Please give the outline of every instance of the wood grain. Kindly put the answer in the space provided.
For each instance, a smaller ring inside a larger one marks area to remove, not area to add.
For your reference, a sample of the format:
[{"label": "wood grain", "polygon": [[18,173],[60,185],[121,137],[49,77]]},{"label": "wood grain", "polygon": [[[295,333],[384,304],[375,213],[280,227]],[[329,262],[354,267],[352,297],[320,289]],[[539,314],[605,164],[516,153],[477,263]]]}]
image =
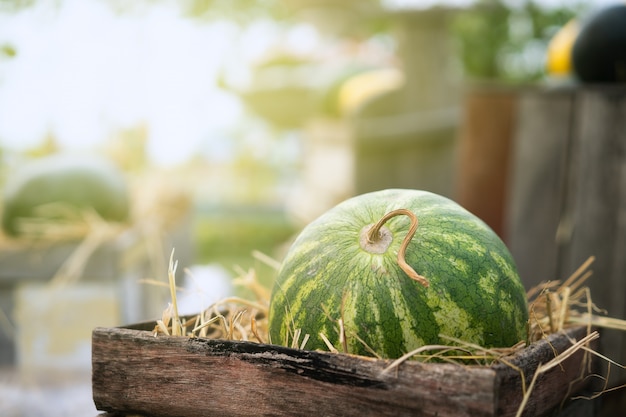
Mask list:
[{"label": "wood grain", "polygon": [[566,221],[562,214],[565,209],[568,168],[570,158],[574,92],[568,89],[549,90],[529,90],[520,95],[517,120],[517,126],[512,147],[505,234],[507,243],[516,261],[520,275],[527,289],[546,281],[562,278],[559,274],[557,231],[562,220]]},{"label": "wood grain", "polygon": [[[93,333],[92,345],[93,365],[93,394],[96,407],[103,411],[170,417],[179,416],[244,416],[255,415],[292,416],[328,415],[339,416],[513,416],[522,398],[520,373],[505,365],[488,366],[464,366],[453,364],[424,364],[413,361],[402,363],[394,372],[382,373],[389,361],[322,352],[295,350],[279,346],[233,341],[163,336],[154,337],[150,331],[122,328],[96,328]],[[580,357],[573,356],[561,368],[557,367],[542,377],[524,415],[541,416],[558,406],[566,395],[572,375],[580,373]],[[554,350],[563,351],[570,343],[565,335],[552,335],[550,339],[533,345],[510,359],[530,379],[538,364],[554,358]],[[585,335],[583,327],[568,331],[568,337],[580,338]]]}]

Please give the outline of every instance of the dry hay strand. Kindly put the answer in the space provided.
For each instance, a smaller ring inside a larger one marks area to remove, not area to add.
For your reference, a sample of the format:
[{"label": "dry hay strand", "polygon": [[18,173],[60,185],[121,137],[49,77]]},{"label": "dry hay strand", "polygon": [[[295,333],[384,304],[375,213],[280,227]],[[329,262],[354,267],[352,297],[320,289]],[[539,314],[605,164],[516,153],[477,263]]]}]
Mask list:
[{"label": "dry hay strand", "polygon": [[[584,285],[594,273],[590,268],[596,258],[591,256],[572,274],[564,281],[553,281],[545,282],[533,288],[528,291],[529,307],[529,341],[533,342],[545,338],[550,334],[560,332],[569,327],[583,324],[587,329],[586,337],[579,341],[571,340],[572,346],[548,363],[540,365],[535,374],[534,378],[553,367],[562,363],[566,356],[580,350],[585,351],[580,378],[571,382],[571,386],[587,377],[597,378],[604,381],[603,387],[587,399],[593,399],[607,392],[626,388],[626,385],[615,387],[608,387],[608,381],[612,365],[623,371],[626,367],[590,348],[588,341],[599,339],[599,334],[593,328],[602,328],[626,331],[626,320],[619,319],[606,316],[607,312],[601,309],[593,303],[590,288]],[[590,355],[596,356],[607,364],[607,376],[591,374],[591,364]],[[531,381],[530,391],[532,391],[533,381]]]},{"label": "dry hay strand", "polygon": [[[588,334],[593,326],[603,324],[605,311],[598,308],[592,301],[590,291],[584,284],[593,274],[589,268],[596,258],[590,257],[568,278],[564,281],[548,281],[530,289],[527,294],[529,301],[529,333],[528,337],[530,342],[539,340],[550,334],[558,332],[569,326],[582,324],[588,326]],[[626,330],[626,321],[611,318],[610,322],[618,329]]]},{"label": "dry hay strand", "polygon": [[259,343],[266,343],[268,339],[267,320],[267,306],[262,304],[253,302],[237,297],[229,297],[221,300],[206,308],[199,314],[187,317],[181,317],[177,315],[172,303],[164,310],[162,318],[158,320],[153,332],[155,336],[163,335],[246,341],[255,341]]},{"label": "dry hay strand", "polygon": [[259,283],[255,271],[251,269],[233,281],[237,285],[243,286],[256,295],[257,300],[253,301],[237,297],[230,297],[224,298],[206,308],[198,314],[188,317],[179,317],[176,298],[177,287],[175,278],[177,263],[173,258],[174,252],[172,250],[168,270],[168,287],[170,291],[171,301],[156,324],[153,332],[155,336],[161,335],[194,337],[243,341],[255,341],[259,343],[267,343],[269,339],[268,324],[267,320],[269,300],[269,292]]}]

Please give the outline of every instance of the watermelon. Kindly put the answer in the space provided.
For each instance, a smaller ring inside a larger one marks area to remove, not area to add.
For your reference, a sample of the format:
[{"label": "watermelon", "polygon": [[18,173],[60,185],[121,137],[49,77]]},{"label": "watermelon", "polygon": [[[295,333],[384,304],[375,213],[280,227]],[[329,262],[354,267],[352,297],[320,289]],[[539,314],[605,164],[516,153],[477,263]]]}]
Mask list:
[{"label": "watermelon", "polygon": [[[107,221],[122,222],[129,218],[130,210],[130,197],[127,182],[121,171],[106,159],[100,157],[68,154],[57,154],[28,161],[13,172],[7,180],[3,192],[2,228],[7,235],[16,236],[21,235],[20,224],[23,219],[35,218],[47,220],[71,220],[70,216],[76,216],[80,210],[92,209]],[[62,204],[65,209],[60,211],[44,210],[45,206],[54,203]]]},{"label": "watermelon", "polygon": [[579,33],[572,47],[571,58],[574,71],[581,81],[589,83],[626,83],[626,4],[617,4],[602,6],[582,20]]},{"label": "watermelon", "polygon": [[426,191],[402,189],[389,189],[356,196],[337,205],[306,226],[292,244],[281,266],[271,295],[269,313],[269,333],[272,344],[293,345],[295,333],[310,335],[304,348],[328,350],[324,337],[337,349],[345,348],[350,354],[396,358],[423,345],[450,344],[441,334],[486,347],[509,347],[525,339],[528,316],[527,298],[513,259],[505,244],[485,223],[450,199]]}]

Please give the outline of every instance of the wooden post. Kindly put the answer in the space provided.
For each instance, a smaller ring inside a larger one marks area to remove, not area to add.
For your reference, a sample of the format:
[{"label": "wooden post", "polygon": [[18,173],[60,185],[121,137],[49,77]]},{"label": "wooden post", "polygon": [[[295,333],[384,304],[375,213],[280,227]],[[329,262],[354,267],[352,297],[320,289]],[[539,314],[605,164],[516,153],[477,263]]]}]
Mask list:
[{"label": "wooden post", "polygon": [[560,220],[565,189],[570,130],[574,93],[569,90],[544,91],[532,90],[520,93],[517,126],[512,147],[506,231],[508,245],[517,263],[520,274],[527,288],[533,287],[543,281],[561,278],[559,274],[556,238]]},{"label": "wooden post", "polygon": [[398,45],[398,54],[405,77],[405,83],[402,88],[382,93],[363,104],[351,121],[355,148],[355,193],[360,194],[387,188],[415,188],[451,196],[454,179],[454,154],[459,113],[458,102],[460,79],[456,64],[449,24],[455,10],[443,8],[433,8],[424,10],[403,9],[391,13]]},{"label": "wooden post", "polygon": [[[565,279],[590,256],[596,256],[592,266],[593,276],[587,281],[594,304],[606,310],[610,317],[626,319],[626,86],[586,86],[554,91],[539,90],[528,92],[521,100],[518,127],[513,156],[514,162],[510,186],[510,208],[508,218],[509,246],[517,262],[523,280],[528,287],[548,279]],[[626,331],[602,330],[601,353],[622,364],[626,364]],[[610,381],[611,385],[626,384],[626,372],[614,367]]]},{"label": "wooden post", "polygon": [[[573,270],[591,255],[597,257],[593,267],[594,274],[589,283],[593,302],[599,307],[605,309],[610,317],[626,319],[626,87],[618,90],[598,88],[586,90],[577,95],[574,143],[570,170],[572,177],[569,183],[571,197],[563,217],[569,219],[567,237],[563,242],[561,250],[561,275]],[[606,331],[602,335],[602,352],[622,364],[626,364],[626,331]],[[626,371],[616,371],[611,383],[626,384]]]},{"label": "wooden post", "polygon": [[508,87],[477,85],[469,88],[465,93],[463,101],[463,122],[460,127],[458,142],[458,157],[455,190],[455,198],[457,202],[487,223],[500,237],[504,239],[504,220],[510,153],[510,149],[516,124],[518,90]]}]

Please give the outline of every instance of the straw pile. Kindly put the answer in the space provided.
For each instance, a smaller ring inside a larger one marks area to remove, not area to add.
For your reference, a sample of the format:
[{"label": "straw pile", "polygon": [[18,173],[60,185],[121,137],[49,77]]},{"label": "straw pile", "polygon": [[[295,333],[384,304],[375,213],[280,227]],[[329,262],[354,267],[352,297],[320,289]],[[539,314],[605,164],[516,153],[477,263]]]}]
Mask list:
[{"label": "straw pile", "polygon": [[[237,297],[231,297],[225,298],[211,305],[195,316],[189,317],[179,317],[176,296],[176,292],[181,290],[176,284],[176,278],[177,262],[173,260],[174,252],[172,250],[168,270],[168,285],[172,301],[164,311],[161,319],[157,320],[154,330],[155,335],[163,335],[197,337],[204,337],[265,343],[269,342],[267,324],[267,318],[270,294],[266,288],[258,282],[256,274],[253,269],[244,272],[234,281],[234,285],[239,285],[249,289],[255,294],[256,300],[249,300]],[[262,255],[254,254],[262,260],[267,260]]]},{"label": "straw pile", "polygon": [[[593,304],[589,288],[584,285],[592,274],[590,267],[595,258],[591,257],[565,281],[547,281],[528,291],[529,308],[528,339],[512,347],[488,349],[443,335],[440,337],[449,341],[449,345],[432,345],[419,348],[390,363],[383,373],[390,372],[406,360],[415,359],[422,361],[451,362],[464,366],[469,364],[488,366],[498,363],[502,363],[520,371],[524,396],[517,415],[521,415],[539,375],[559,365],[573,354],[581,350],[586,352],[582,369],[591,370],[591,355],[596,355],[608,363],[609,369],[612,365],[622,369],[626,367],[590,349],[590,343],[600,337],[594,327],[603,327],[626,331],[626,321],[607,317],[603,311]],[[172,255],[169,267],[169,280],[172,302],[154,328],[154,335],[167,335],[217,338],[268,343],[267,316],[270,294],[258,283],[253,269],[244,273],[234,282],[252,290],[256,295],[257,300],[251,301],[233,297],[224,299],[210,306],[194,317],[181,318],[177,313],[175,272],[177,267]],[[539,366],[530,382],[526,381],[523,373],[507,360],[509,356],[524,348],[529,344],[545,338],[551,334],[561,332],[571,326],[587,325],[587,335],[579,341],[573,340],[571,346],[548,362]],[[296,328],[291,348],[305,349],[309,335]],[[591,398],[609,391],[626,388],[626,386],[607,388],[608,376],[591,375],[605,381],[605,386]],[[345,349],[338,348],[327,342],[329,352],[349,354]],[[351,335],[344,334],[340,318],[336,326],[343,340]],[[254,255],[263,260],[268,260],[258,254]],[[272,260],[271,265],[277,267],[278,263]]]}]

